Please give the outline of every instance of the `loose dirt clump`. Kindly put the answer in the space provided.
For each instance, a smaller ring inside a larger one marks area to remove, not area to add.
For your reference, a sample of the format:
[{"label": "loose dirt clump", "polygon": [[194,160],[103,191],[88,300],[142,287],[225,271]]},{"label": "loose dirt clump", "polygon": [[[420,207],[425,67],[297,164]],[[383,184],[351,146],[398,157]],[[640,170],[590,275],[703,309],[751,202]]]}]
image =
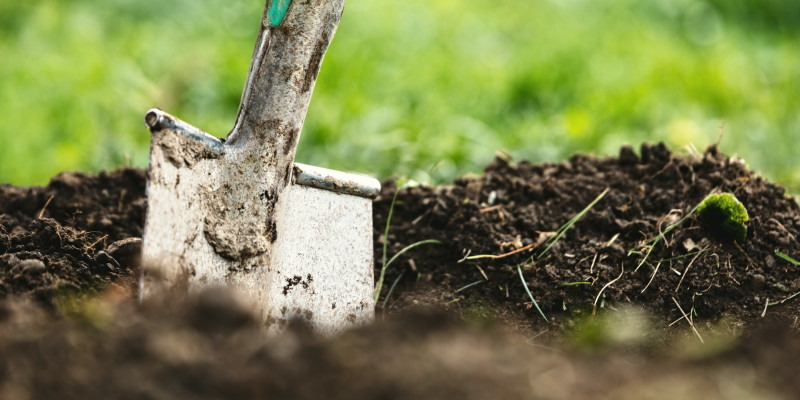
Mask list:
[{"label": "loose dirt clump", "polygon": [[103,172],[96,176],[79,173],[63,173],[53,178],[47,187],[32,187],[22,188],[5,185],[0,186],[0,296],[14,295],[32,295],[42,304],[53,306],[60,298],[97,292],[114,282],[133,288],[138,272],[138,254],[140,250],[144,211],[145,172],[141,170],[122,169],[109,173]]}]

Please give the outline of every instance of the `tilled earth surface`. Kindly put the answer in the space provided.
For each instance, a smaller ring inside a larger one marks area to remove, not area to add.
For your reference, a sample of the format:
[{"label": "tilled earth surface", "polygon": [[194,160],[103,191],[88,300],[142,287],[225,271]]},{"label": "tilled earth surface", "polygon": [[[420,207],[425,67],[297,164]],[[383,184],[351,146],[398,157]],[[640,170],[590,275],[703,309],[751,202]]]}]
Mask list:
[{"label": "tilled earth surface", "polygon": [[[411,248],[386,269],[376,324],[330,339],[315,338],[300,322],[276,338],[264,338],[250,313],[227,294],[214,289],[191,299],[168,297],[138,305],[136,284],[144,211],[145,171],[126,169],[95,175],[63,172],[46,187],[0,187],[0,398],[476,398],[794,398],[800,390],[793,365],[800,354],[798,334],[800,268],[777,254],[800,257],[800,208],[783,189],[750,172],[742,160],[730,159],[711,148],[703,154],[675,155],[662,145],[642,145],[637,154],[627,146],[613,159],[579,155],[558,164],[533,164],[497,157],[480,176],[459,178],[451,186],[398,188],[396,181],[387,181],[374,205],[376,277],[380,276],[384,257],[389,259],[413,243],[434,238],[442,243]],[[715,237],[691,210],[713,191],[733,193],[749,211],[748,235],[742,244]],[[384,231],[395,198],[388,236]]]}]

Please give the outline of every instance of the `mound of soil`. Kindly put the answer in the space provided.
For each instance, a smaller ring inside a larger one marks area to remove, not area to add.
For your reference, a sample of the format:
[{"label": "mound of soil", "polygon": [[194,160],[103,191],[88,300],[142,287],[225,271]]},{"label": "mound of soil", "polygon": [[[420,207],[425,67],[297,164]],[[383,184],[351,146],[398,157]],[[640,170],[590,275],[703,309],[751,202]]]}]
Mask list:
[{"label": "mound of soil", "polygon": [[[537,323],[541,321],[525,286],[551,323],[559,324],[576,313],[596,311],[598,307],[617,307],[627,304],[641,305],[670,323],[691,312],[693,318],[709,322],[725,315],[747,323],[775,311],[791,317],[790,322],[797,324],[797,302],[782,302],[800,289],[800,268],[775,254],[800,255],[800,207],[782,188],[749,171],[742,160],[728,158],[711,146],[703,155],[675,156],[663,145],[643,144],[638,157],[631,147],[622,147],[619,157],[604,159],[580,154],[558,164],[513,163],[509,158],[496,158],[479,177],[464,177],[447,186],[410,188],[398,192],[388,238],[379,237],[375,244],[376,270],[380,268],[383,242],[387,240],[390,256],[418,240],[437,239],[443,245],[420,247],[409,251],[406,266],[395,265],[386,274],[387,282],[398,282],[388,306],[402,309],[415,301],[471,303],[472,298],[524,312]],[[748,233],[744,244],[719,238],[691,212],[711,192],[732,192],[749,211]],[[375,205],[375,227],[383,230],[397,186],[388,181]],[[553,235],[607,189],[607,193],[557,240],[536,244]],[[531,249],[500,258],[474,256],[507,254],[534,244]],[[689,217],[656,242],[650,242],[684,217]]]},{"label": "mound of soil", "polygon": [[136,280],[144,219],[146,174],[143,170],[122,169],[109,173],[104,172],[96,176],[79,173],[63,173],[53,178],[47,187],[15,187],[7,185],[0,186],[0,275],[0,296],[14,295],[32,295],[42,304],[53,306],[59,297],[98,292],[114,282],[132,287]]},{"label": "mound of soil", "polygon": [[[330,339],[314,338],[300,322],[278,337],[265,338],[250,313],[225,292],[208,291],[193,299],[165,298],[138,305],[136,284],[144,213],[145,172],[129,168],[101,174],[61,173],[45,187],[0,186],[0,378],[0,398],[226,398],[655,398],[792,398],[800,389],[789,366],[800,354],[798,327],[800,268],[777,254],[800,255],[800,207],[783,189],[750,172],[742,161],[728,158],[712,147],[703,154],[674,155],[663,145],[642,145],[638,155],[628,146],[617,157],[601,158],[581,154],[559,164],[532,164],[498,156],[480,176],[462,177],[449,186],[400,188],[388,180],[374,204],[376,278],[384,262],[414,243],[432,238],[442,242],[411,248],[386,269],[376,324]],[[691,211],[713,191],[732,192],[749,211],[747,238],[742,244],[719,238]],[[390,209],[394,211],[385,236]]]}]

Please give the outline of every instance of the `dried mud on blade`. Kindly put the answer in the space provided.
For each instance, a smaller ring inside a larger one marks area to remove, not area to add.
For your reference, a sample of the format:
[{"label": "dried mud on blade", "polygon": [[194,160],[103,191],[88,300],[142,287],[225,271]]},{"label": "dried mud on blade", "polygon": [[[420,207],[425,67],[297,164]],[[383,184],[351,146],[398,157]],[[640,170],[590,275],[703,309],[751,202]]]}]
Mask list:
[{"label": "dried mud on blade", "polygon": [[348,328],[369,323],[374,317],[373,291],[372,202],[381,186],[372,178],[294,163],[296,146],[322,59],[341,17],[344,0],[283,1],[267,0],[235,126],[224,142],[156,108],[146,113],[145,122],[152,134],[147,190],[147,211],[143,241],[141,295],[146,298],[166,289],[185,288],[191,292],[207,286],[230,286],[254,307],[269,332],[279,331],[293,318],[304,319],[318,334],[331,335]]}]

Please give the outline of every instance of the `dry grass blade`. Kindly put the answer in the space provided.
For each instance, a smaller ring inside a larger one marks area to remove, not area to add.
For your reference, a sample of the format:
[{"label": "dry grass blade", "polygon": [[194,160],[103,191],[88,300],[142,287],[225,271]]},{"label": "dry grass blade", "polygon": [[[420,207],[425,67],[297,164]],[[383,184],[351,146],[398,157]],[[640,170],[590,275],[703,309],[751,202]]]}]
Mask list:
[{"label": "dry grass blade", "polygon": [[672,299],[674,303],[675,303],[684,318],[690,326],[695,334],[699,338],[700,342],[704,344],[704,341],[698,330],[696,328],[692,321],[684,311],[681,306],[678,302],[673,296]]},{"label": "dry grass blade", "polygon": [[609,247],[612,244],[619,238],[620,234],[621,233],[616,233],[605,245],[605,247]]},{"label": "dry grass blade", "polygon": [[516,250],[506,253],[499,255],[481,254],[483,255],[468,256],[461,261],[480,259],[485,258],[498,259],[510,256],[533,248],[541,244],[540,242],[536,242],[520,248]]},{"label": "dry grass blade", "polygon": [[85,252],[89,250],[94,248],[95,244],[96,245],[108,237],[108,235],[105,235],[103,236],[84,248],[84,250]]},{"label": "dry grass blade", "polygon": [[522,247],[513,251],[498,255],[483,254],[479,255],[472,256],[468,256],[459,261],[459,263],[468,260],[472,260],[485,258],[498,259],[507,257],[536,247],[540,245],[546,241],[553,234],[550,232],[544,232],[539,234],[537,241],[528,245]]},{"label": "dry grass blade", "polygon": [[601,289],[596,297],[596,298],[593,304],[593,316],[596,310],[598,300],[599,301],[600,297],[606,288],[607,288],[611,285],[619,280],[623,276],[624,272],[624,264],[622,264],[621,267],[621,271],[620,275],[616,278],[610,281],[605,285]]},{"label": "dry grass blade", "polygon": [[[695,207],[691,209],[689,213],[678,221],[666,228],[663,232],[659,232],[657,236],[645,242],[629,252],[628,255],[633,254],[638,249],[647,246],[648,248],[644,257],[635,269],[633,273],[635,274],[638,270],[645,262],[657,244],[659,240],[667,241],[665,236],[681,224],[687,219],[694,214],[702,203],[702,201],[695,206]],[[715,192],[715,188],[709,195]]]},{"label": "dry grass blade", "polygon": [[768,302],[768,306],[772,306],[785,303],[785,302],[794,298],[800,295],[800,291],[797,292],[787,297],[780,301],[769,303]]},{"label": "dry grass blade", "polygon": [[489,279],[487,275],[483,269],[478,265],[475,265],[481,274],[484,278],[484,279],[488,281]]},{"label": "dry grass blade", "polygon": [[676,287],[675,291],[676,293],[679,289],[683,281],[689,270],[695,261],[700,255],[708,250],[707,246],[706,248],[700,251],[698,251],[696,255],[695,255],[687,266],[682,275]]},{"label": "dry grass blade", "polygon": [[46,202],[40,212],[38,216],[38,219],[41,219],[46,209],[53,199],[55,195],[51,195]]},{"label": "dry grass blade", "polygon": [[658,262],[652,275],[646,286],[644,287],[640,293],[644,293],[645,291],[650,285],[654,279],[656,275],[661,264],[661,262]]}]

